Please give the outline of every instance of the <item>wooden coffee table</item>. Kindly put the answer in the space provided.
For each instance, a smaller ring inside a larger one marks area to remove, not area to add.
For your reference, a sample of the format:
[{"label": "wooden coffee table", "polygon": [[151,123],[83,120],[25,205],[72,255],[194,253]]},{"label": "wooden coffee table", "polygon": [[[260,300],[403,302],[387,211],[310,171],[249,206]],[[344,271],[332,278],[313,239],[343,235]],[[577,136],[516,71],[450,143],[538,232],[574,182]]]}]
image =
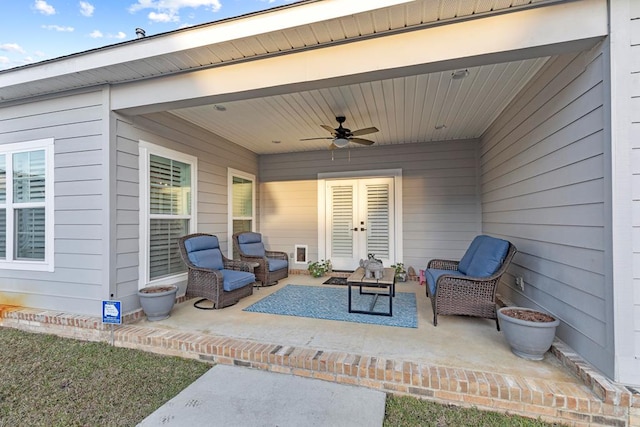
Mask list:
[{"label": "wooden coffee table", "polygon": [[[359,267],[347,278],[348,292],[348,313],[357,313],[373,315],[392,316],[392,302],[395,295],[395,268],[384,268],[382,279],[369,279],[365,278],[365,273],[363,268]],[[352,290],[352,286],[358,286],[360,295],[372,295],[373,299],[368,310],[357,310],[352,308],[352,299],[351,294]],[[387,297],[389,300],[389,308],[388,312],[373,311],[373,309],[379,297]],[[377,292],[363,291],[363,288],[377,288],[383,290]]]}]

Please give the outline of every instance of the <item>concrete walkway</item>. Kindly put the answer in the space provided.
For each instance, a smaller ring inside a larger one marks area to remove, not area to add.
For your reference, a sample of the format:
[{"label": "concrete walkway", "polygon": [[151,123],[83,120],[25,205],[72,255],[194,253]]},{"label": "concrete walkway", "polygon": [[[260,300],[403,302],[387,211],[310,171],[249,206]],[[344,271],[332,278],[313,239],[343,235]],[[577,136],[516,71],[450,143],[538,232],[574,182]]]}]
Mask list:
[{"label": "concrete walkway", "polygon": [[141,422],[138,426],[225,426],[229,427],[242,426],[310,426],[354,427],[361,426],[382,426],[385,409],[385,393],[361,387],[339,384],[319,380],[226,365],[216,365],[196,381]]}]

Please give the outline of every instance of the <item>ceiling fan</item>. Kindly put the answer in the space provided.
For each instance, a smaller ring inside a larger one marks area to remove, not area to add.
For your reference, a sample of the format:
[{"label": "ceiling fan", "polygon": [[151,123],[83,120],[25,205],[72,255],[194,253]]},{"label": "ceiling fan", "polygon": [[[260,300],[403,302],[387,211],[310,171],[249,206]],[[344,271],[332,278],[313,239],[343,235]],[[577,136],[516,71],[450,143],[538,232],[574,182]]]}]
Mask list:
[{"label": "ceiling fan", "polygon": [[338,128],[334,129],[327,125],[319,125],[324,129],[331,133],[332,137],[305,138],[300,141],[311,140],[326,139],[333,140],[331,146],[330,144],[329,149],[342,148],[346,146],[350,142],[352,142],[364,145],[371,145],[375,142],[367,139],[359,138],[357,136],[378,132],[377,127],[370,127],[352,131],[349,129],[342,126],[342,123],[346,120],[345,116],[337,116],[336,120],[339,124]]}]

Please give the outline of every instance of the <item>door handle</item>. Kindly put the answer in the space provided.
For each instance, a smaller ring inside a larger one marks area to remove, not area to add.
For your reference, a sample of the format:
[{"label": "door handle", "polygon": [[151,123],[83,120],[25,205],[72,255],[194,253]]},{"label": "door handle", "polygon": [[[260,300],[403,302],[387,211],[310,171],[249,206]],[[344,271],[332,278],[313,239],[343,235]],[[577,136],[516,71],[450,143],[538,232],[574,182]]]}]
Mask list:
[{"label": "door handle", "polygon": [[354,230],[352,231],[358,231],[358,228],[356,227],[352,229]]},{"label": "door handle", "polygon": [[366,231],[366,228],[360,228],[360,231]]}]

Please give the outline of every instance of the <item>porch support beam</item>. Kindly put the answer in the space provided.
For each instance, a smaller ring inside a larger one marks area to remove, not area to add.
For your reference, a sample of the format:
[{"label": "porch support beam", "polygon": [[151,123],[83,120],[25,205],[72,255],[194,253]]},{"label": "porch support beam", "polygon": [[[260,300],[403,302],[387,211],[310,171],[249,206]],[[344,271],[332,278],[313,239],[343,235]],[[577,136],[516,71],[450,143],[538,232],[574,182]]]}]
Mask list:
[{"label": "porch support beam", "polygon": [[[295,92],[305,90],[456,69],[588,49],[608,34],[606,0],[581,0],[497,15],[396,34],[365,39],[328,46],[214,67],[209,69],[114,86],[112,93],[112,108],[130,114],[138,114]],[[580,25],[569,25],[570,22],[580,22]]]}]

